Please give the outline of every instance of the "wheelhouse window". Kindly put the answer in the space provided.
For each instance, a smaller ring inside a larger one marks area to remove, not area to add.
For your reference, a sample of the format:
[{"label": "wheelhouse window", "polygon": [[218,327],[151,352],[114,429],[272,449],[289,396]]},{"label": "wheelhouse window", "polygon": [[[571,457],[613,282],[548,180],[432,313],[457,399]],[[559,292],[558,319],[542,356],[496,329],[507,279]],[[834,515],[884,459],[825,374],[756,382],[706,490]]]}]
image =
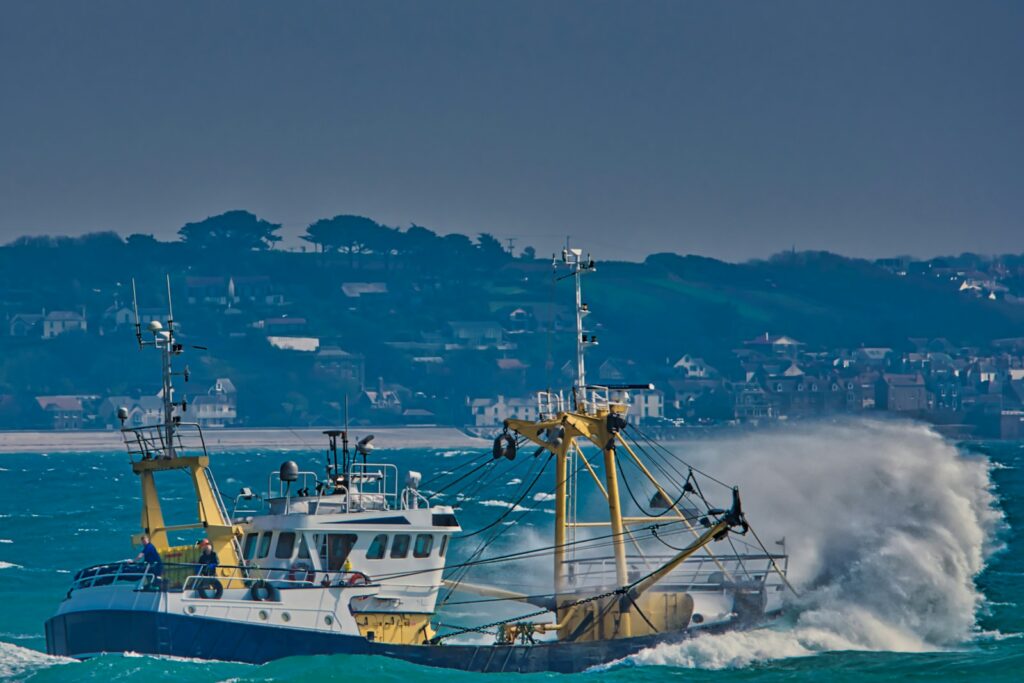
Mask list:
[{"label": "wheelhouse window", "polygon": [[404,558],[407,556],[410,543],[410,536],[406,534],[398,534],[394,536],[392,544],[390,555],[391,558],[398,559]]},{"label": "wheelhouse window", "polygon": [[305,534],[301,534],[299,538],[299,543],[298,558],[303,559],[310,559],[310,554],[309,547],[307,543]]},{"label": "wheelhouse window", "polygon": [[243,555],[246,560],[250,560],[254,559],[256,546],[256,541],[259,535],[256,533],[251,533],[246,536],[244,547]]},{"label": "wheelhouse window", "polygon": [[261,537],[259,546],[258,557],[260,559],[266,558],[269,554],[272,538],[272,532],[265,532]]},{"label": "wheelhouse window", "polygon": [[430,556],[433,544],[433,536],[430,534],[417,534],[413,555],[417,558],[425,558]]},{"label": "wheelhouse window", "polygon": [[365,558],[375,560],[384,558],[386,550],[388,538],[386,534],[381,534],[376,536],[375,536],[368,549]]},{"label": "wheelhouse window", "polygon": [[295,547],[295,532],[279,532],[275,554],[275,558],[291,560]]},{"label": "wheelhouse window", "polygon": [[321,562],[327,571],[338,571],[342,570],[347,559],[358,538],[356,534],[326,534],[321,545]]},{"label": "wheelhouse window", "polygon": [[443,535],[442,538],[439,550],[439,556],[443,558],[445,555],[447,549],[449,537],[448,535]]}]

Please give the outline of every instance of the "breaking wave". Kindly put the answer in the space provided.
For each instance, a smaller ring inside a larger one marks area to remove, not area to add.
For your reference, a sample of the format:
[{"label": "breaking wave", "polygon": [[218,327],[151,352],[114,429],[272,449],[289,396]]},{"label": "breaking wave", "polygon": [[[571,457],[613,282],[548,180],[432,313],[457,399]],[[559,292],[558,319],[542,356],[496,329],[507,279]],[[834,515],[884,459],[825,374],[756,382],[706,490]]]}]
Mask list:
[{"label": "breaking wave", "polygon": [[786,616],[772,627],[752,631],[700,636],[679,644],[657,646],[630,658],[629,663],[720,669],[745,666],[765,660],[806,656],[827,651],[932,651],[954,647],[979,635],[975,616],[985,600],[974,581],[997,546],[1003,520],[989,475],[991,464],[986,457],[965,454],[926,426],[911,423],[869,420],[790,427],[784,432],[761,433],[739,438],[681,445],[674,449],[694,464],[707,466],[717,477],[740,485],[747,514],[765,543],[785,536],[790,557],[790,578],[801,595],[790,599]]},{"label": "breaking wave", "polygon": [[75,660],[67,658],[50,656],[39,651],[0,641],[0,680],[23,680],[26,675],[47,667],[59,664],[74,662]]}]

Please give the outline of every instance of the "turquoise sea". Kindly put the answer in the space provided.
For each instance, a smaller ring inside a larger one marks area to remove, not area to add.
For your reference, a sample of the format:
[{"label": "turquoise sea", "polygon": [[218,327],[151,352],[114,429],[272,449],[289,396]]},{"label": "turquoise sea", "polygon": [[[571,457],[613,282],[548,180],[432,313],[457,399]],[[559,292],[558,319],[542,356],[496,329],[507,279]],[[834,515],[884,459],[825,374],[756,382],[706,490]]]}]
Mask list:
[{"label": "turquoise sea", "polygon": [[[1024,444],[951,444],[921,425],[867,421],[788,427],[774,432],[676,445],[673,449],[742,488],[748,515],[763,538],[786,539],[794,581],[801,592],[778,623],[754,632],[701,637],[678,645],[663,646],[607,668],[572,676],[591,681],[646,681],[652,678],[694,681],[923,681],[1024,681],[1024,599],[1017,593],[1024,585],[1024,470]],[[344,681],[352,683],[475,678],[479,675],[433,670],[386,659],[338,656],[289,658],[260,666],[115,654],[80,663],[44,655],[43,623],[57,607],[76,568],[135,555],[128,538],[139,525],[139,488],[123,453],[83,454],[24,453],[0,457],[0,681]],[[460,521],[470,531],[503,513],[536,466],[528,457],[482,474],[461,503]],[[291,458],[311,470],[323,460],[322,452],[313,444],[306,453],[246,452],[213,454],[213,467],[226,499],[244,485],[263,490],[269,472]],[[547,496],[530,494],[494,552],[545,542],[552,521]],[[423,472],[424,481],[472,460],[473,452],[434,450],[377,452],[377,457]],[[189,483],[182,475],[161,485],[171,518],[189,513]],[[453,608],[443,617],[454,622],[488,617],[471,605]],[[514,680],[564,678],[556,675],[491,675]],[[452,552],[468,554],[477,539],[468,539]]]}]

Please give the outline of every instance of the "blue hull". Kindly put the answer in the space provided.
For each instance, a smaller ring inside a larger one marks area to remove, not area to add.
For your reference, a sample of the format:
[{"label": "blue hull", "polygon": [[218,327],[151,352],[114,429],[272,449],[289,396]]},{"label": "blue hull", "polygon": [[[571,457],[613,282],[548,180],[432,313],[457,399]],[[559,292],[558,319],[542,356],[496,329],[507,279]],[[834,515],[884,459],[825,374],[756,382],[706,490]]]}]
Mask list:
[{"label": "blue hull", "polygon": [[607,641],[578,643],[550,642],[527,646],[415,645],[396,645],[372,642],[360,637],[223,621],[154,611],[120,611],[105,610],[66,613],[52,618],[46,623],[47,650],[50,654],[82,658],[109,652],[126,652],[254,663],[258,664],[290,656],[340,654],[389,656],[422,665],[480,672],[549,672],[572,673],[625,657],[662,642],[677,642],[687,638],[687,633],[679,632]]}]

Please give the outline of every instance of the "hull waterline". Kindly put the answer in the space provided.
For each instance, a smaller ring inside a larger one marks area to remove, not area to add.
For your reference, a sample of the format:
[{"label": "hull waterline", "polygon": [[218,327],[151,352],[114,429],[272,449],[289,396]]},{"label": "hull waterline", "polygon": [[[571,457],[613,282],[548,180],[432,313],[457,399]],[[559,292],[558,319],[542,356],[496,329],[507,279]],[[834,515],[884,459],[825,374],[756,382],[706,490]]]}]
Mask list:
[{"label": "hull waterline", "polygon": [[549,672],[574,673],[615,661],[662,643],[680,642],[699,633],[720,631],[726,628],[679,631],[624,639],[574,643],[542,642],[530,645],[401,645],[373,642],[362,637],[169,614],[163,612],[98,610],[63,614],[52,618],[45,624],[48,654],[84,659],[106,653],[125,652],[260,664],[285,657],[336,654],[385,656],[427,666],[486,673],[510,672],[515,673]]}]

